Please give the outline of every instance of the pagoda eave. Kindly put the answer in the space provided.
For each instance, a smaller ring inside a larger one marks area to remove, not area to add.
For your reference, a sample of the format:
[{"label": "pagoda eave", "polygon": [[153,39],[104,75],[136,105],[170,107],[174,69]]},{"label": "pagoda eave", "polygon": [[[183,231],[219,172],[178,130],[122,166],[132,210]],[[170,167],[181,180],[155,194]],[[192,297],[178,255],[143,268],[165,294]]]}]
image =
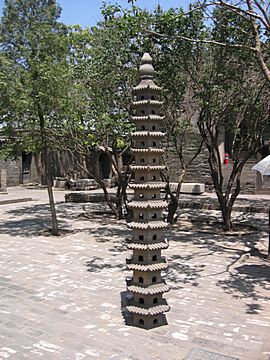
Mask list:
[{"label": "pagoda eave", "polygon": [[166,208],[167,206],[167,202],[162,200],[150,200],[146,201],[133,201],[128,204],[128,208],[135,209],[159,209]]},{"label": "pagoda eave", "polygon": [[132,92],[136,94],[138,91],[151,90],[158,92],[161,92],[163,88],[161,87],[160,87],[153,82],[152,84],[144,83],[144,79],[140,84],[132,88]]},{"label": "pagoda eave", "polygon": [[136,122],[141,121],[163,121],[165,118],[165,116],[156,115],[152,114],[148,114],[150,115],[135,116],[131,116],[131,120],[136,123]]},{"label": "pagoda eave", "polygon": [[135,153],[158,153],[162,154],[164,153],[164,149],[158,148],[149,147],[147,148],[131,148],[131,151]]},{"label": "pagoda eave", "polygon": [[130,166],[131,170],[139,170],[148,171],[159,170],[161,171],[166,169],[166,167],[165,166],[155,165],[156,166],[152,165],[132,165]]},{"label": "pagoda eave", "polygon": [[135,285],[127,286],[127,290],[134,293],[145,295],[155,295],[161,293],[167,292],[171,289],[170,288],[167,284],[159,284],[155,285],[152,285],[145,288],[146,287],[137,286]]},{"label": "pagoda eave", "polygon": [[161,132],[147,131],[134,131],[136,132],[132,133],[131,137],[133,138],[142,137],[165,137],[165,133]]},{"label": "pagoda eave", "polygon": [[164,229],[168,227],[168,223],[167,223],[163,221],[153,221],[149,222],[131,222],[127,224],[128,227],[132,229],[147,230],[151,230]]},{"label": "pagoda eave", "polygon": [[166,312],[168,312],[170,309],[169,305],[160,305],[153,307],[149,308],[149,309],[136,306],[132,306],[127,306],[127,310],[132,313],[148,316],[152,316]]},{"label": "pagoda eave", "polygon": [[157,189],[161,189],[165,188],[166,184],[167,183],[149,183],[145,184],[137,183],[133,183],[129,184],[129,186],[130,189],[139,190],[144,190]]},{"label": "pagoda eave", "polygon": [[134,101],[132,102],[132,106],[135,107],[145,105],[157,106],[161,106],[163,103],[163,102],[156,100],[152,100],[148,99],[150,100],[144,100]]},{"label": "pagoda eave", "polygon": [[167,249],[169,245],[168,242],[162,242],[150,244],[132,243],[134,242],[130,243],[129,243],[126,245],[129,250],[140,250],[147,251],[147,250],[151,251],[156,250],[160,250]]}]

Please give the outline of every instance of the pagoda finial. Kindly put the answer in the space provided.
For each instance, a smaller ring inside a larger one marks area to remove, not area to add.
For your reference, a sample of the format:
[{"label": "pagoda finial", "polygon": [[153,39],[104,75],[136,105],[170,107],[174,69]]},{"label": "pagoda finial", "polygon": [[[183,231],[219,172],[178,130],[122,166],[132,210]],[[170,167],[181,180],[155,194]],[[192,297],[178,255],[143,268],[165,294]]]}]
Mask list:
[{"label": "pagoda finial", "polygon": [[144,53],[144,54],[141,60],[141,65],[139,69],[139,75],[141,79],[146,79],[153,78],[154,74],[154,69],[152,65],[152,59],[149,53]]}]

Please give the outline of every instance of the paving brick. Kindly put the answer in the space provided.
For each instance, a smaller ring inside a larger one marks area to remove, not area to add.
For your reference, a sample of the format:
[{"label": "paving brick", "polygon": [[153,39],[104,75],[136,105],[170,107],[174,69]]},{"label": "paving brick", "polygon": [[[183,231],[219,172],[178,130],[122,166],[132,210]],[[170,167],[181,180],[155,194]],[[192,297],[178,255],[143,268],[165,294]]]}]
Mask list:
[{"label": "paving brick", "polygon": [[[199,232],[195,227],[174,226],[168,233],[170,246],[166,253],[169,259],[168,282],[173,288],[166,297],[172,309],[167,316],[169,325],[149,331],[126,326],[121,311],[121,293],[125,292],[125,276],[130,274],[124,270],[125,258],[130,255],[123,245],[128,232],[123,222],[118,223],[101,217],[83,221],[76,217],[83,210],[79,204],[68,205],[60,202],[56,205],[62,227],[81,230],[61,237],[42,236],[40,219],[48,211],[42,193],[34,193],[37,199],[30,203],[10,204],[0,208],[0,250],[1,254],[0,301],[0,348],[5,347],[11,349],[9,355],[11,360],[35,359],[58,360],[81,359],[154,360],[183,360],[191,348],[197,347],[247,360],[268,360],[270,354],[269,333],[270,325],[269,264],[253,257],[244,262],[237,262],[246,247],[245,242],[256,243],[258,236],[226,238],[222,235]],[[267,227],[267,219],[264,214],[254,215],[253,220]],[[267,232],[261,231],[259,241],[267,241]],[[30,219],[35,230],[22,225]],[[55,194],[59,200],[63,194]],[[23,197],[31,196],[26,192]],[[232,269],[231,264],[236,261]]]}]

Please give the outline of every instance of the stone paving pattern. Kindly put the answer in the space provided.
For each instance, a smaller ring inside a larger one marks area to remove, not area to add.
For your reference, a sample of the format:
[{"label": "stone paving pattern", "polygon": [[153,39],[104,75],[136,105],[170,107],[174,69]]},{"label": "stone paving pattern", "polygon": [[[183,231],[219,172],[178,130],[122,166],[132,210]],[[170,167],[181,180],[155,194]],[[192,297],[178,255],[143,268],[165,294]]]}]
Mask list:
[{"label": "stone paving pattern", "polygon": [[[15,198],[19,193],[22,198],[32,197],[34,201],[0,206],[0,359],[21,360],[25,359],[68,360],[96,359],[139,360],[180,360],[185,358],[192,348],[198,348],[245,360],[270,360],[270,267],[268,262],[246,254],[251,245],[257,242],[263,249],[267,240],[267,219],[265,214],[252,214],[252,222],[260,227],[260,233],[246,236],[225,236],[198,231],[189,226],[184,213],[168,233],[170,247],[165,252],[170,266],[166,276],[172,288],[166,297],[171,308],[167,318],[169,325],[149,331],[126,326],[121,311],[121,299],[124,313],[125,297],[125,277],[131,273],[125,270],[125,259],[131,253],[125,249],[125,239],[130,233],[124,222],[115,222],[110,216],[92,212],[91,220],[78,216],[82,211],[82,204],[63,204],[64,192],[55,192],[61,229],[74,230],[60,237],[49,236],[44,230],[49,228],[50,222],[45,190],[17,190],[9,196]],[[102,209],[96,204],[90,204],[89,209]],[[196,210],[191,210],[192,215],[196,217]],[[210,216],[216,216],[213,211]]]}]

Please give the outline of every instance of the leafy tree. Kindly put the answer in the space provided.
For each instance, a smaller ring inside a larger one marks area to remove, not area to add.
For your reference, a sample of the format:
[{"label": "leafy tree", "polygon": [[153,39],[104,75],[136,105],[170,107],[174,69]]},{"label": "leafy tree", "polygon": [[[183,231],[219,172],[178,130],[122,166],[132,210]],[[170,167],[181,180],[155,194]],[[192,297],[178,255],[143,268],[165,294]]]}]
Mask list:
[{"label": "leafy tree", "polygon": [[[189,16],[191,12],[203,11],[205,15],[205,20],[210,25],[215,18],[215,12],[219,11],[223,12],[223,16],[226,23],[223,29],[236,32],[239,35],[234,39],[229,38],[221,40],[219,37],[212,37],[209,33],[204,36],[188,36],[179,34],[177,38],[199,44],[203,43],[224,48],[230,48],[246,50],[251,54],[255,55],[258,66],[263,75],[268,82],[270,81],[269,52],[270,16],[269,8],[270,6],[269,1],[259,0],[223,1],[225,0],[204,0],[195,2],[193,7],[190,8],[185,15],[181,14],[178,16]],[[241,23],[235,23],[235,16],[242,19]],[[246,42],[248,36],[251,41]],[[159,34],[166,35],[166,32]]]},{"label": "leafy tree", "polygon": [[[112,9],[109,5],[108,9],[103,9],[106,20],[91,29],[84,30],[79,27],[70,28],[69,35],[70,53],[69,60],[73,86],[70,88],[69,99],[69,110],[67,115],[64,135],[66,136],[65,149],[72,153],[78,164],[89,176],[95,179],[103,190],[108,204],[118,218],[122,218],[126,207],[126,190],[128,173],[122,169],[121,155],[123,151],[129,147],[129,134],[131,127],[128,117],[131,103],[131,87],[136,73],[134,68],[130,66],[132,60],[129,48],[129,37],[126,31],[116,25],[112,13]],[[100,176],[99,172],[92,166],[88,166],[88,159],[91,152],[99,152],[102,151],[111,157],[113,170],[117,187],[116,199],[113,201],[106,187],[106,183]]]},{"label": "leafy tree", "polygon": [[4,131],[12,143],[13,147],[19,147],[24,150],[42,154],[42,158],[49,198],[52,217],[52,231],[54,235],[59,235],[58,226],[52,191],[52,180],[50,174],[50,166],[49,151],[53,146],[54,141],[51,130],[60,128],[62,110],[65,106],[65,94],[68,87],[68,69],[66,59],[68,51],[65,26],[57,21],[60,15],[60,8],[54,0],[6,0],[1,25],[1,57],[3,61],[1,76],[3,84],[3,97],[1,97],[1,123]]},{"label": "leafy tree", "polygon": [[[195,129],[193,122],[196,109],[192,103],[190,92],[191,78],[188,73],[201,62],[201,46],[182,40],[177,39],[178,34],[189,36],[199,36],[207,31],[203,22],[203,16],[198,12],[191,12],[189,16],[180,16],[185,13],[182,8],[163,11],[158,7],[155,12],[153,18],[153,25],[149,31],[158,49],[156,62],[157,74],[157,78],[159,82],[164,88],[163,92],[166,136],[166,146],[165,163],[168,163],[170,156],[175,155],[180,168],[176,193],[172,192],[169,184],[171,180],[170,169],[168,168],[164,175],[167,185],[166,190],[169,200],[167,221],[171,223],[174,222],[174,217],[178,207],[181,186],[185,176],[189,168],[200,152],[202,147],[202,141],[194,136]],[[192,152],[190,146],[191,138],[193,138],[193,147]],[[160,36],[158,34],[166,32],[167,36]],[[186,152],[187,148],[189,148],[189,153]]]},{"label": "leafy tree", "polygon": [[[167,24],[148,30],[149,34],[158,37],[160,48],[165,43],[167,48],[173,51],[178,48],[174,45],[178,43],[180,48],[184,41],[191,47],[187,63],[181,60],[187,54],[175,51],[180,65],[179,72],[185,87],[183,92],[180,84],[179,90],[182,104],[188,99],[191,107],[198,113],[198,127],[204,143],[209,152],[209,164],[214,185],[220,205],[225,228],[227,231],[232,227],[231,218],[231,212],[233,204],[240,191],[240,181],[242,170],[248,159],[257,152],[261,145],[260,140],[262,133],[266,130],[268,117],[267,106],[269,90],[267,83],[264,83],[258,72],[255,61],[262,56],[264,60],[267,53],[267,34],[260,38],[264,56],[259,50],[257,42],[254,48],[254,24],[252,24],[256,15],[239,11],[229,11],[227,7],[219,7],[211,13],[211,27],[206,25],[206,18],[200,18],[204,21],[196,22],[192,33],[192,21],[187,29],[191,32],[186,32],[184,18],[187,22],[195,14],[201,17],[208,3],[190,5],[189,11],[176,13],[172,10],[166,14],[167,18]],[[224,178],[221,154],[219,150],[220,138],[230,130],[233,162],[232,170],[228,180]],[[168,25],[178,21],[182,24],[176,32]],[[184,143],[184,133],[179,137],[172,136],[181,142],[179,150]],[[181,126],[174,135],[181,134]],[[261,72],[268,81],[265,71]],[[249,86],[253,81],[253,87]]]},{"label": "leafy tree", "polygon": [[[268,128],[268,113],[267,106],[269,91],[266,82],[256,67],[255,58],[243,50],[228,48],[218,49],[210,46],[206,48],[205,57],[198,73],[194,74],[194,82],[193,86],[194,96],[198,103],[198,127],[209,154],[208,161],[214,186],[221,210],[225,230],[230,230],[233,226],[231,218],[231,212],[235,201],[241,190],[241,176],[243,168],[249,159],[260,149],[262,135]],[[223,157],[220,148],[220,139],[224,140],[225,134],[229,140],[230,153],[233,163],[227,178],[224,174]],[[218,32],[218,21],[214,30]]]}]

